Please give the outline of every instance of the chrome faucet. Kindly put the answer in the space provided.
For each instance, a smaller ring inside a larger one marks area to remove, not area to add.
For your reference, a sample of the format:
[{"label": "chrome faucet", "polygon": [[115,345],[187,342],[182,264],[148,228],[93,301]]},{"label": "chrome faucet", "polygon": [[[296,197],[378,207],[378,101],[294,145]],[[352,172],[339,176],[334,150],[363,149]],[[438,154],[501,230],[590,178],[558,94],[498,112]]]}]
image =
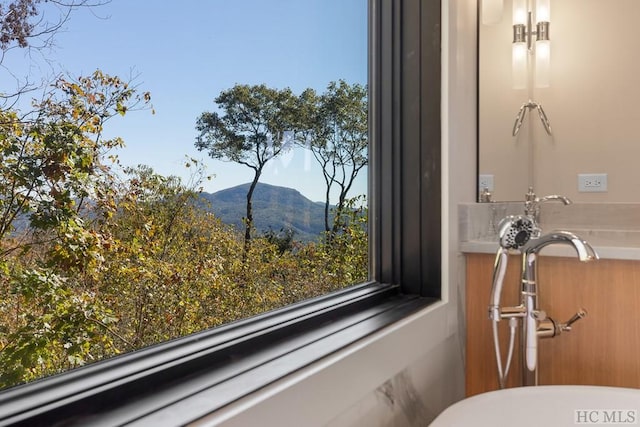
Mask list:
[{"label": "chrome faucet", "polygon": [[[599,258],[596,252],[591,245],[573,233],[566,231],[556,231],[540,236],[541,232],[539,222],[540,204],[551,201],[559,201],[566,205],[572,204],[568,198],[558,195],[550,195],[538,199],[530,186],[525,199],[525,215],[511,215],[502,220],[499,227],[499,246],[496,256],[488,313],[491,320],[499,388],[504,388],[511,363],[518,321],[522,320],[520,339],[521,348],[522,384],[526,386],[538,384],[538,363],[537,359],[539,338],[550,338],[571,330],[571,325],[587,315],[586,310],[581,309],[565,323],[556,322],[543,311],[538,309],[537,270],[537,257],[541,250],[547,246],[555,244],[565,244],[573,247],[580,261],[595,260]],[[521,294],[519,306],[502,307],[501,302],[501,293],[507,266],[509,250],[519,250],[522,255],[520,290]],[[508,319],[510,330],[506,362],[503,366],[498,326],[501,319]]]},{"label": "chrome faucet", "polygon": [[529,217],[533,221],[534,227],[532,238],[538,238],[541,233],[541,229],[539,225],[540,209],[540,205],[547,202],[556,201],[562,202],[564,205],[568,205],[572,203],[570,199],[561,195],[550,195],[538,198],[533,190],[533,187],[529,187],[528,191],[525,195],[525,216]]},{"label": "chrome faucet", "polygon": [[572,245],[576,251],[580,261],[589,261],[599,258],[596,252],[590,244],[572,232],[564,231],[554,231],[543,236],[537,239],[530,239],[523,249],[523,255],[537,254],[545,247],[552,244],[565,244]]},{"label": "chrome faucet", "polygon": [[582,309],[566,323],[557,324],[552,319],[547,317],[545,312],[538,310],[537,301],[538,294],[537,289],[537,256],[544,247],[554,244],[565,244],[573,246],[580,261],[584,262],[599,259],[598,255],[591,245],[573,233],[566,231],[555,231],[535,239],[529,240],[522,251],[521,307],[523,307],[525,320],[523,322],[521,340],[523,385],[537,385],[538,381],[537,374],[537,342],[539,337],[544,338],[556,336],[563,331],[569,331],[573,323],[586,315],[586,311]]}]

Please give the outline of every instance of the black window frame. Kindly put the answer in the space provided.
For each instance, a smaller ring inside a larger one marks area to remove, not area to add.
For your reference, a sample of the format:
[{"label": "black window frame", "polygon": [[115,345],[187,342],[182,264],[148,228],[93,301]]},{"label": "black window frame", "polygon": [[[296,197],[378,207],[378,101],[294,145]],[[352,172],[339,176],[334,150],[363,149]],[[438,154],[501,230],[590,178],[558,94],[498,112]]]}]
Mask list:
[{"label": "black window frame", "polygon": [[[441,298],[441,0],[369,0],[369,163],[369,212],[370,282],[285,307],[274,311],[99,362],[91,365],[0,392],[0,425],[42,425],[84,423],[98,421],[111,425],[160,420],[167,408],[186,406],[190,410],[177,412],[183,418],[171,423],[187,423],[214,411],[395,322]],[[205,393],[215,396],[206,408],[189,406],[191,400]]]}]

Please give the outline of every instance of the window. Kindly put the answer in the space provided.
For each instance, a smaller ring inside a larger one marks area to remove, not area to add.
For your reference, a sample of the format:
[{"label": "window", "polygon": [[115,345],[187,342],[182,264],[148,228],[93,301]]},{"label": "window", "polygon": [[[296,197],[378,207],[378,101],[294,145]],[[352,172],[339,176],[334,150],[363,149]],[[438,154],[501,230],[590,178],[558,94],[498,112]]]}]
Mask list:
[{"label": "window", "polygon": [[[1,422],[20,421],[33,425],[58,419],[100,415],[116,423],[157,416],[165,408],[188,403],[195,394],[224,389],[206,410],[211,411],[248,392],[245,380],[250,375],[254,389],[382,327],[414,311],[440,296],[440,50],[439,42],[440,1],[396,0],[371,0],[370,5],[370,174],[370,274],[373,282],[301,302],[279,310],[154,346],[0,393]],[[205,415],[187,411],[179,411],[193,417]]]},{"label": "window", "polygon": [[[6,102],[0,197],[0,260],[6,268],[0,280],[4,337],[0,337],[0,388],[16,385],[338,290],[368,280],[367,209],[367,2],[360,0],[181,2],[179,7],[155,7],[116,0],[99,5],[76,0],[70,8],[58,3],[65,30],[56,32],[50,21],[51,4],[27,0],[34,8],[25,18],[37,31],[52,31],[57,48],[50,52],[38,49],[36,34],[23,42],[44,58],[23,55],[20,40],[6,47],[5,75],[16,75],[16,95]],[[58,61],[65,70],[41,96],[38,84],[21,90],[22,81],[40,78],[45,60]]]}]

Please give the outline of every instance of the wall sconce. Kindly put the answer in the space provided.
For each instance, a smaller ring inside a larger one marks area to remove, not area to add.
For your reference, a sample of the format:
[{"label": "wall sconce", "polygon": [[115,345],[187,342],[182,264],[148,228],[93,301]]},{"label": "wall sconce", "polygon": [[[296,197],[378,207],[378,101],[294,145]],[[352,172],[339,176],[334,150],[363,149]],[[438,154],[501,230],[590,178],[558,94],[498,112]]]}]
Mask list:
[{"label": "wall sconce", "polygon": [[482,24],[487,25],[491,25],[496,24],[500,22],[502,18],[503,8],[503,0],[482,0],[481,7]]},{"label": "wall sconce", "polygon": [[[550,0],[530,0],[536,4],[535,15],[535,30],[533,26],[532,11],[528,8],[528,0],[513,0],[513,33],[512,56],[513,88],[518,89],[525,89],[527,85],[528,58],[530,53],[535,59],[535,87],[548,87],[550,78],[550,40],[549,36],[550,18]],[[535,49],[532,41],[535,35]]]}]

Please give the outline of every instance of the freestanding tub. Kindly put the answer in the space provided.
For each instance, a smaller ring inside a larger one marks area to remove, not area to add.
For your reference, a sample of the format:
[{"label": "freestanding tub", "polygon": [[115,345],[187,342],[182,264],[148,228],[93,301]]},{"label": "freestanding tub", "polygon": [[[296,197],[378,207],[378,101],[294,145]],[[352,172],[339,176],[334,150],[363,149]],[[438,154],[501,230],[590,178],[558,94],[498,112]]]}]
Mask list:
[{"label": "freestanding tub", "polygon": [[462,427],[467,426],[508,427],[535,427],[548,426],[552,427],[590,425],[640,425],[640,389],[594,386],[557,385],[513,388],[479,394],[463,400],[449,407],[434,420],[430,427]]}]

